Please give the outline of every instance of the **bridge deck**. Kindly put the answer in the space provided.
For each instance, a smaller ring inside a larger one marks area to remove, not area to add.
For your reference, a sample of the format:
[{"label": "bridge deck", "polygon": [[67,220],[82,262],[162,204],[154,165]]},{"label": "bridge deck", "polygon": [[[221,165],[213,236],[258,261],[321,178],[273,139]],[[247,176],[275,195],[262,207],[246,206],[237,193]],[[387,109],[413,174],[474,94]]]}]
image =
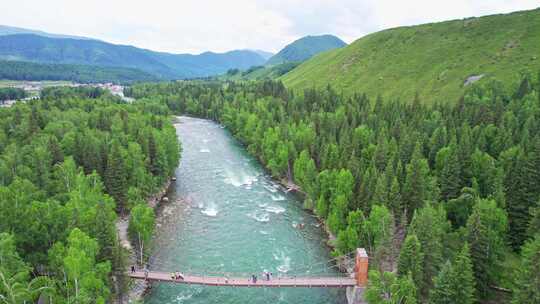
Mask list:
[{"label": "bridge deck", "polygon": [[[184,275],[184,280],[176,280],[172,278],[170,273],[160,272],[148,272],[148,280],[170,282],[185,284],[191,284],[215,286],[253,287],[314,287],[337,288],[356,286],[356,280],[352,278],[327,277],[315,278],[273,278],[269,281],[261,280],[259,278],[255,284],[248,278],[230,278],[210,276],[202,276]],[[128,276],[135,279],[145,279],[145,275],[143,271],[129,272]]]}]

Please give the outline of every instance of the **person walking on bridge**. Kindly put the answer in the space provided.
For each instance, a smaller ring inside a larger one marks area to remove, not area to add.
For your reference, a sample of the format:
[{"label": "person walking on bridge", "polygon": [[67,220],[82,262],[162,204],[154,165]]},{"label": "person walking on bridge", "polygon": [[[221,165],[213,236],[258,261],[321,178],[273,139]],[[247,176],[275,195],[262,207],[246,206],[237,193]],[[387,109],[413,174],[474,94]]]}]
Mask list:
[{"label": "person walking on bridge", "polygon": [[175,279],[178,280],[184,280],[184,276],[178,271],[176,271],[175,274]]}]

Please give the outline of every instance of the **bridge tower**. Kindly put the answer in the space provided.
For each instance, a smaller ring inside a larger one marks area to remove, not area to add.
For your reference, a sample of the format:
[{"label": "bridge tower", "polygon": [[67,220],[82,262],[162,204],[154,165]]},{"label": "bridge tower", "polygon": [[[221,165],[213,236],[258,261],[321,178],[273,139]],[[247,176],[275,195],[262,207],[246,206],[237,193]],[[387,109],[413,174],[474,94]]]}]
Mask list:
[{"label": "bridge tower", "polygon": [[356,282],[358,287],[366,287],[368,280],[368,273],[369,259],[366,250],[363,248],[358,248],[356,252],[355,267],[355,276]]}]

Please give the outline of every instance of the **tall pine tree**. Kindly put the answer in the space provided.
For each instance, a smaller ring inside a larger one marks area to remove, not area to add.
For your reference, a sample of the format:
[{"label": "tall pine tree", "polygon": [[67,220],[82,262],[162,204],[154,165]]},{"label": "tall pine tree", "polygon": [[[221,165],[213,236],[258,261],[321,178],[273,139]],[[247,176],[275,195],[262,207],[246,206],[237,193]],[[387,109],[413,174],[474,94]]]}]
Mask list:
[{"label": "tall pine tree", "polygon": [[413,153],[411,161],[406,167],[406,175],[405,184],[403,187],[403,200],[406,207],[406,211],[409,218],[413,215],[414,211],[423,205],[425,200],[429,197],[428,193],[429,189],[428,185],[429,183],[429,169],[427,161],[422,156],[420,143],[417,143],[416,147]]},{"label": "tall pine tree", "polygon": [[516,270],[516,283],[514,286],[512,304],[535,304],[540,303],[540,234],[537,234],[535,238],[525,244],[522,249],[521,265]]},{"label": "tall pine tree", "polygon": [[438,274],[433,280],[433,288],[430,290],[429,301],[430,304],[454,304],[461,303],[458,299],[454,298],[452,287],[452,279],[451,275],[452,271],[452,265],[448,260],[442,267]]},{"label": "tall pine tree", "polygon": [[107,168],[105,174],[105,186],[108,194],[110,194],[116,201],[118,211],[123,214],[126,210],[125,209],[127,201],[127,184],[125,168],[122,153],[122,149],[118,141],[113,140],[112,144],[111,151],[108,157]]},{"label": "tall pine tree", "polygon": [[422,251],[420,242],[415,234],[409,233],[406,238],[403,244],[399,255],[398,266],[398,274],[401,276],[409,275],[410,274],[414,282],[417,287],[422,285],[423,279],[423,263],[424,255]]},{"label": "tall pine tree", "polygon": [[494,284],[500,275],[500,269],[503,258],[504,250],[504,237],[507,225],[507,220],[505,212],[497,206],[495,201],[491,200],[479,199],[474,207],[473,212],[469,218],[467,224],[467,238],[470,245],[470,250],[476,282],[476,286],[479,296],[484,297],[487,295],[490,285]]},{"label": "tall pine tree", "polygon": [[465,244],[460,252],[456,256],[452,264],[448,260],[434,279],[434,286],[430,293],[430,303],[437,304],[471,304],[475,302],[474,292],[475,293],[473,272],[472,265],[469,254],[469,250],[467,244]]},{"label": "tall pine tree", "polygon": [[461,251],[457,255],[454,260],[451,275],[452,281],[451,279],[452,289],[455,297],[459,302],[456,303],[471,304],[475,302],[475,284],[472,261],[471,260],[469,247],[466,242]]},{"label": "tall pine tree", "polygon": [[454,137],[451,143],[448,157],[445,162],[441,173],[440,181],[439,181],[441,193],[441,199],[447,201],[454,198],[458,197],[460,193],[462,187],[461,180],[461,170],[457,150],[457,146],[456,141]]},{"label": "tall pine tree", "polygon": [[437,209],[429,204],[416,212],[414,216],[409,229],[409,233],[414,233],[420,242],[423,255],[422,267],[423,271],[423,279],[421,283],[418,287],[418,291],[422,298],[427,298],[429,289],[433,286],[432,278],[437,275],[443,262],[443,240],[449,225],[446,218],[446,214],[440,205]]}]

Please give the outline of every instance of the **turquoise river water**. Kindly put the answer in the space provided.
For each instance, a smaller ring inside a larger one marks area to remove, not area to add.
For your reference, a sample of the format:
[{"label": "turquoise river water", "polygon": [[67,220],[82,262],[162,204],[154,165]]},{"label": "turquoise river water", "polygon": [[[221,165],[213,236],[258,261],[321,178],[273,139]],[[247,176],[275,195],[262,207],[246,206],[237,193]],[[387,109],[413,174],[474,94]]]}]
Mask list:
[{"label": "turquoise river water", "polygon": [[[324,263],[332,258],[325,242],[325,234],[315,218],[309,213],[302,209],[301,201],[293,195],[287,193],[267,175],[257,160],[248,154],[244,148],[224,129],[214,122],[195,118],[181,117],[175,126],[183,147],[181,164],[176,172],[177,179],[171,187],[168,203],[161,207],[150,265],[152,270],[175,271],[213,275],[226,273],[248,277],[255,273],[261,280],[263,270],[271,272],[276,276],[291,276],[297,273],[314,276],[342,276]],[[145,299],[145,303],[251,303],[346,303],[345,289],[303,288],[258,288],[212,287],[166,283],[155,283]],[[303,230],[297,227],[301,223],[305,224]]]}]

